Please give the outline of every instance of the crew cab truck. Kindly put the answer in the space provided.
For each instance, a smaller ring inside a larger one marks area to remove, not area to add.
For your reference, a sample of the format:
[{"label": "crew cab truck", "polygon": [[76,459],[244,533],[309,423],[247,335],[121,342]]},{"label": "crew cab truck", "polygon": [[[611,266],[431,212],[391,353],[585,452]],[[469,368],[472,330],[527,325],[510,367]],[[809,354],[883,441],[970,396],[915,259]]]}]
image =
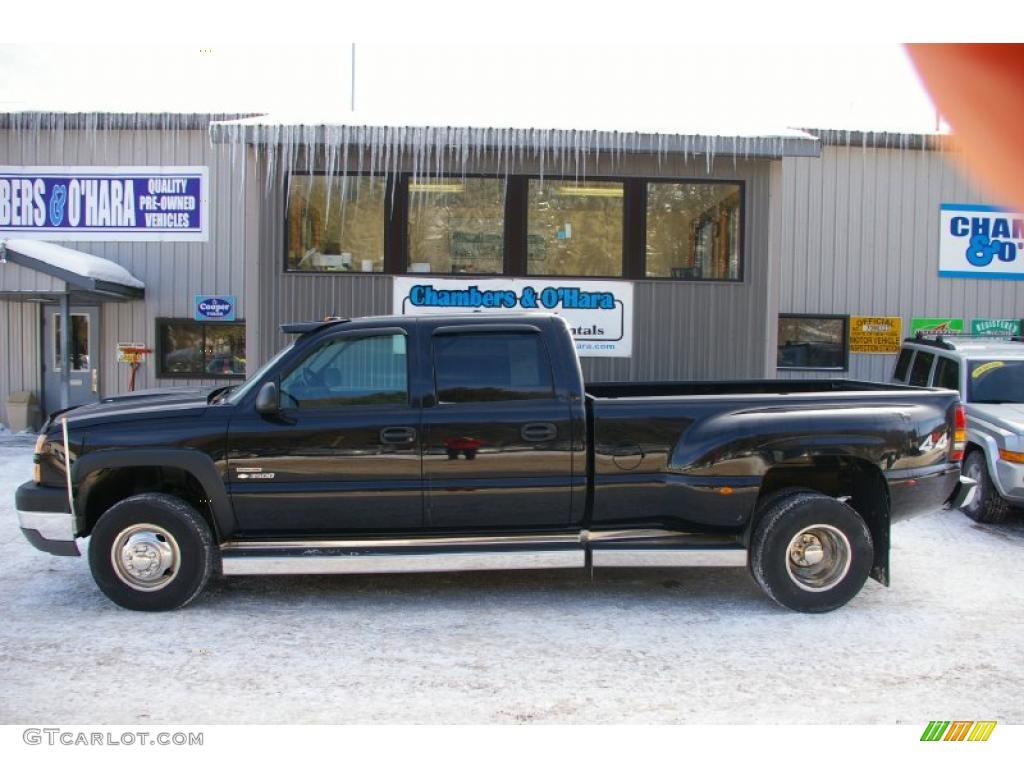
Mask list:
[{"label": "crew cab truck", "polygon": [[806,612],[832,611],[856,595],[869,575],[888,584],[890,523],[967,497],[973,483],[959,480],[956,394],[947,390],[841,381],[767,381],[585,385],[569,327],[558,315],[459,315],[346,319],[283,326],[297,339],[240,387],[136,394],[55,414],[38,438],[35,478],[17,489],[16,504],[24,534],[37,548],[58,555],[78,555],[77,539],[89,536],[88,557],[96,583],[117,605],[145,611],[182,607],[200,593],[211,574],[336,574],[517,569],[706,566],[747,566],[767,594],[783,606]]}]

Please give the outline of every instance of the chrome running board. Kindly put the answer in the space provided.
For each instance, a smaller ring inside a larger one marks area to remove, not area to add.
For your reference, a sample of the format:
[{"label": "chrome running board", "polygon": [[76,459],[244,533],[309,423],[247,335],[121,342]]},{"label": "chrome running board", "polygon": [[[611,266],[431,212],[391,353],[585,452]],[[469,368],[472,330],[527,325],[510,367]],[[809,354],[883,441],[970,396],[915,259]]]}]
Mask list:
[{"label": "chrome running board", "polygon": [[586,568],[588,553],[593,567],[684,567],[741,566],[746,564],[746,551],[729,539],[662,531],[630,530],[523,536],[435,537],[430,538],[245,541],[231,541],[220,546],[223,575],[385,574],[390,573]]}]

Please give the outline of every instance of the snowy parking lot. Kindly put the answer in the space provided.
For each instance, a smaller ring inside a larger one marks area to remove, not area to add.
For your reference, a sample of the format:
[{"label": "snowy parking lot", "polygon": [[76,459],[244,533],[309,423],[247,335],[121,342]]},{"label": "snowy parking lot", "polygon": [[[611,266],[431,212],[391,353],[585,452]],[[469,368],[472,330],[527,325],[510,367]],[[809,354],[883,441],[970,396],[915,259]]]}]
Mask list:
[{"label": "snowy parking lot", "polygon": [[934,719],[982,719],[1024,723],[1024,524],[1019,516],[1004,526],[980,527],[959,513],[941,511],[894,527],[891,589],[870,581],[858,598],[835,613],[813,616],[788,612],[765,598],[744,569],[626,570],[589,576],[581,572],[526,572],[349,577],[222,578],[186,610],[163,614],[132,613],[112,605],[94,585],[85,558],[57,558],[34,550],[17,530],[13,490],[31,475],[31,440],[6,438],[0,449],[0,722],[156,724],[163,723],[514,723],[651,722],[696,723],[925,723]]}]

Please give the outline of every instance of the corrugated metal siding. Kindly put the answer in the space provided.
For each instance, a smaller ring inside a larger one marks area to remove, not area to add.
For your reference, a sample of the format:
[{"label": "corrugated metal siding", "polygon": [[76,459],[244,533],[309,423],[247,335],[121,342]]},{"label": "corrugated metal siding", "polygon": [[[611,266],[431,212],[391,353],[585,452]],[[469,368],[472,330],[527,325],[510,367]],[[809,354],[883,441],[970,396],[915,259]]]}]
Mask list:
[{"label": "corrugated metal siding", "polygon": [[[583,358],[584,373],[591,381],[763,377],[769,363],[763,338],[767,306],[770,161],[717,160],[709,175],[703,160],[688,163],[677,157],[631,157],[617,169],[617,175],[671,178],[713,178],[746,181],[743,283],[694,283],[659,281],[635,282],[633,356],[629,358]],[[286,342],[278,328],[279,323],[320,317],[332,313],[351,317],[392,312],[392,277],[381,275],[304,275],[284,272],[284,184],[278,180],[264,195],[260,234],[260,258],[261,360],[265,360]],[[487,173],[497,168],[484,161],[472,171]],[[532,173],[538,169],[524,164],[515,172]]]},{"label": "corrugated metal siding", "polygon": [[[906,336],[913,316],[964,317],[968,322],[975,317],[1024,317],[1024,285],[1017,281],[940,278],[938,274],[939,205],[944,202],[992,204],[993,200],[956,165],[956,159],[950,152],[824,146],[821,158],[787,158],[782,161],[782,212],[778,311],[782,313],[812,313],[902,317]],[[780,376],[790,378],[837,376],[883,381],[888,378],[896,356],[852,354],[848,373],[779,371]]]},{"label": "corrugated metal siding", "polygon": [[[101,392],[106,395],[126,390],[128,367],[115,361],[116,344],[121,341],[140,341],[155,349],[156,317],[192,318],[191,300],[194,294],[234,294],[238,300],[238,317],[246,317],[246,216],[259,216],[259,209],[247,208],[241,182],[245,168],[244,154],[233,167],[230,147],[211,145],[206,129],[174,131],[137,130],[63,131],[0,130],[0,165],[79,165],[208,166],[210,175],[210,237],[208,242],[64,242],[60,243],[119,263],[146,284],[146,301],[104,304],[101,316]],[[38,379],[38,343],[26,344],[10,328],[0,330],[7,351],[4,360],[25,360],[21,366]],[[155,360],[149,359],[139,370],[137,387],[168,386],[214,382],[155,379]],[[0,315],[25,311],[0,301]],[[6,397],[8,384],[0,377],[0,401]]]},{"label": "corrugated metal siding", "polygon": [[4,361],[0,368],[0,424],[9,424],[6,411],[6,401],[9,393],[21,390],[30,390],[39,395],[40,373],[38,366],[19,365],[19,362],[28,350],[37,359],[40,346],[39,325],[39,304],[0,301],[0,361]]},{"label": "corrugated metal siding", "polygon": [[9,261],[2,261],[0,265],[0,292],[24,292],[63,293],[65,289],[65,284],[63,280],[54,277]]}]

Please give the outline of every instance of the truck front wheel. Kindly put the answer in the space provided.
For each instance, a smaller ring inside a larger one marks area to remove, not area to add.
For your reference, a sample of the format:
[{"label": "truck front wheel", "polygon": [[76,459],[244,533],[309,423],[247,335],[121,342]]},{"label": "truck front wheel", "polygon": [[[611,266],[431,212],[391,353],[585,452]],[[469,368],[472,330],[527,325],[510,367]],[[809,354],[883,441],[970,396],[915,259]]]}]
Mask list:
[{"label": "truck front wheel", "polygon": [[815,613],[831,611],[845,604],[859,592],[868,577],[873,559],[873,548],[871,534],[863,518],[849,506],[824,494],[808,491],[781,494],[770,501],[759,521],[750,542],[750,566],[755,579],[769,596],[781,605],[797,611]]},{"label": "truck front wheel", "polygon": [[214,566],[216,554],[211,531],[205,520],[187,503],[173,496],[156,493],[144,493],[122,500],[101,515],[93,529],[89,546],[89,561],[94,580],[105,595],[121,607],[143,611],[166,611],[184,606],[200,593],[208,581]]}]

